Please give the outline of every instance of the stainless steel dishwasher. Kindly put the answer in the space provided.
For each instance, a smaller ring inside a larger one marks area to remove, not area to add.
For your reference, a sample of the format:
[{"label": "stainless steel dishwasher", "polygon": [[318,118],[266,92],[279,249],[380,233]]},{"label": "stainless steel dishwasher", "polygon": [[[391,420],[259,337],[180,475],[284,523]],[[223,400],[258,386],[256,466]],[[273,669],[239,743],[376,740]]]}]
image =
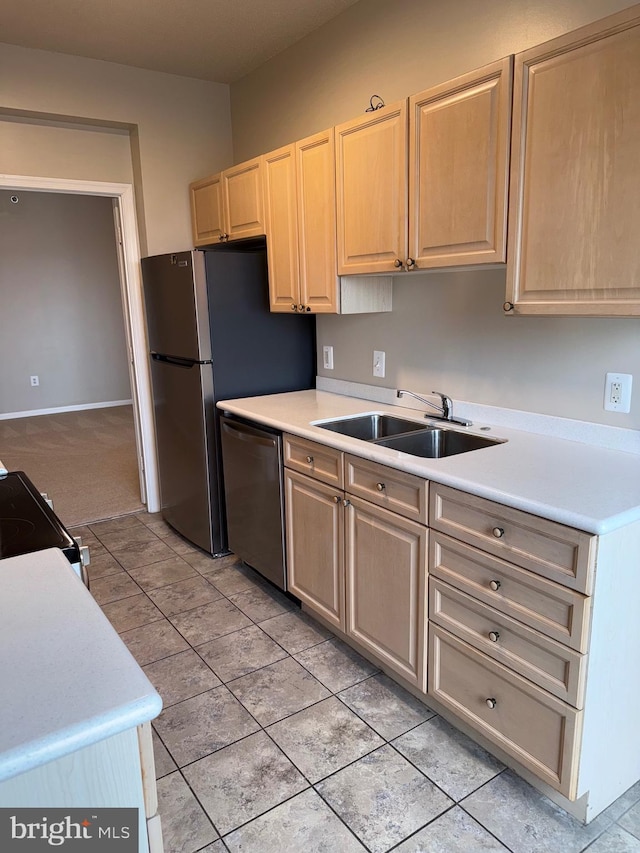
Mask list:
[{"label": "stainless steel dishwasher", "polygon": [[286,590],[286,576],[282,447],[282,434],[276,430],[239,419],[226,412],[220,416],[221,442],[229,549],[281,589]]}]

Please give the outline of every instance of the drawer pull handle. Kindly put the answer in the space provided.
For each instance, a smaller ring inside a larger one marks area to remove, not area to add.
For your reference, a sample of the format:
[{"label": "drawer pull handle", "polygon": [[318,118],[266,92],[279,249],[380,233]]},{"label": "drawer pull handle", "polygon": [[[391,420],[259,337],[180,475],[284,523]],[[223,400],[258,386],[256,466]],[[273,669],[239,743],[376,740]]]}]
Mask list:
[{"label": "drawer pull handle", "polygon": [[386,486],[385,483],[381,482],[378,482],[376,485],[377,490],[381,492],[385,490]]},{"label": "drawer pull handle", "polygon": [[307,455],[306,457],[306,461],[308,464],[312,464],[314,460],[314,457],[310,455]]},{"label": "drawer pull handle", "polygon": [[494,698],[487,698],[486,700],[486,704],[489,709],[495,709],[495,708],[497,704],[497,700]]},{"label": "drawer pull handle", "polygon": [[343,507],[349,507],[351,504],[350,500],[346,499],[345,498],[342,502]]},{"label": "drawer pull handle", "polygon": [[498,580],[491,580],[489,584],[490,588],[494,591],[498,591],[499,590],[501,586],[501,582]]},{"label": "drawer pull handle", "polygon": [[494,537],[499,539],[503,537],[505,532],[503,528],[495,526],[492,531]]},{"label": "drawer pull handle", "polygon": [[500,637],[500,633],[497,631],[490,631],[488,635],[489,639],[493,642],[498,642],[498,641]]}]

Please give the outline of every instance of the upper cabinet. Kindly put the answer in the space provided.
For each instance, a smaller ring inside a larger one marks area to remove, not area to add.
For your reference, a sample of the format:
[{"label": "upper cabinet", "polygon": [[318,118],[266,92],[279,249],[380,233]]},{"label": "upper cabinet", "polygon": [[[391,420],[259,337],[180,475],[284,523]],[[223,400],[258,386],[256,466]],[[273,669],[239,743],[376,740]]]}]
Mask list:
[{"label": "upper cabinet", "polygon": [[393,272],[506,261],[506,221],[511,101],[511,58],[507,58],[411,97],[408,112],[406,101],[384,108],[336,128],[337,151],[338,271],[356,273]]},{"label": "upper cabinet", "polygon": [[336,219],[334,130],[330,129],[265,155],[263,161],[265,209],[271,311],[280,312],[325,313],[355,313],[391,311],[391,277],[361,278],[339,277],[337,273],[336,248]]},{"label": "upper cabinet", "polygon": [[338,248],[338,273],[343,274],[397,272],[404,262],[407,252],[407,104],[404,100],[399,103],[382,108],[336,127],[337,244]]},{"label": "upper cabinet", "polygon": [[411,97],[409,115],[409,268],[418,269],[501,262],[506,262],[506,230],[511,101],[511,56],[502,60]]},{"label": "upper cabinet", "polygon": [[262,158],[258,157],[228,169],[216,175],[199,180],[190,185],[192,222],[194,246],[198,247],[220,242],[257,236],[265,234],[264,216],[263,211]]},{"label": "upper cabinet", "polygon": [[640,316],[640,256],[637,249],[640,230],[640,14],[638,6],[516,55],[509,234],[510,239],[505,310],[518,314],[617,316]]}]

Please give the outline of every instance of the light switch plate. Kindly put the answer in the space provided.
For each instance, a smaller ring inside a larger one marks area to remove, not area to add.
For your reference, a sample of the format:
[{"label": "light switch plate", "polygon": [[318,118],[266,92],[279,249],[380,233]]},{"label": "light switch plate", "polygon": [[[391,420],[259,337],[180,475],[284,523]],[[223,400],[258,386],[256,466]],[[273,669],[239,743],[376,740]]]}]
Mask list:
[{"label": "light switch plate", "polygon": [[374,351],[373,356],[373,377],[385,377],[385,351]]},{"label": "light switch plate", "polygon": [[325,345],[323,348],[323,369],[334,370],[333,353],[333,346]]}]

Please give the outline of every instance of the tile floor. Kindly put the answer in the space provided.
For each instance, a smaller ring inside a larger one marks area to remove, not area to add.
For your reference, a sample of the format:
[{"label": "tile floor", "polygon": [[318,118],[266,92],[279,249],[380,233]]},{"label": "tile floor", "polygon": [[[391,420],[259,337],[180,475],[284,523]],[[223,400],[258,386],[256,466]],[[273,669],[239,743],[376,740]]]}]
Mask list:
[{"label": "tile floor", "polygon": [[165,708],[154,722],[155,753],[165,853],[354,853],[358,851],[423,853],[640,853],[640,782],[585,828],[304,614],[289,600],[232,556],[213,560],[175,534],[158,516],[141,513],[77,528],[91,552],[91,592],[162,696]]}]

